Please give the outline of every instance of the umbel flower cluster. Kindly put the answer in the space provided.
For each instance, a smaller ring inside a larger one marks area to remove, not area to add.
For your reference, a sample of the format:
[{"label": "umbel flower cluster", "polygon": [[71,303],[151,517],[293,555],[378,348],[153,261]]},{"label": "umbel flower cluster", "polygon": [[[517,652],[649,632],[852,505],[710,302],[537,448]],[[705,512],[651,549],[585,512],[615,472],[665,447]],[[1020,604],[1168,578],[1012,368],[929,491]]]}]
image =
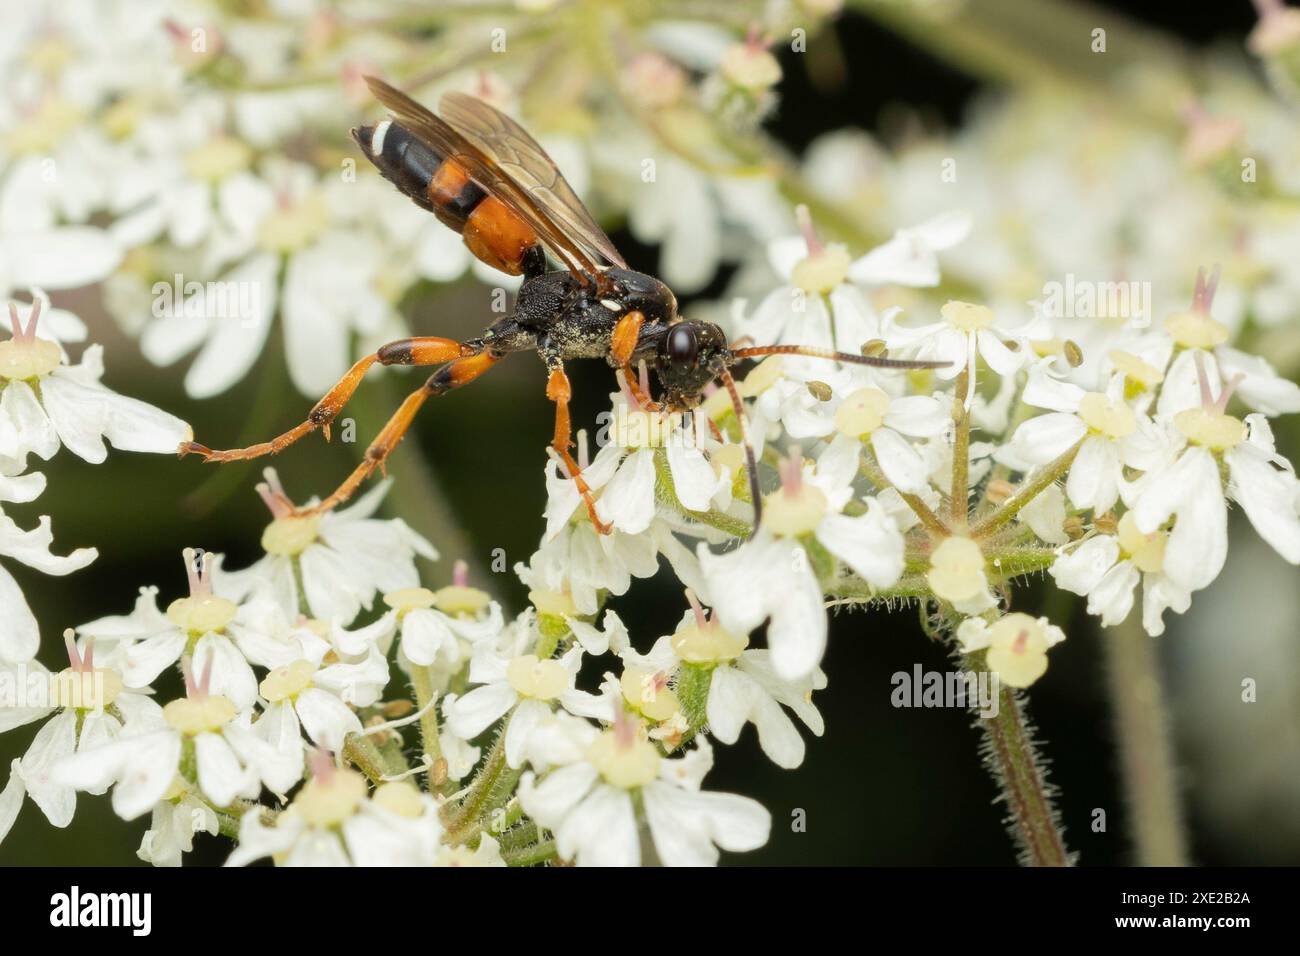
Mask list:
[{"label": "umbel flower cluster", "polygon": [[[0,61],[15,107],[0,112],[0,292],[31,300],[10,307],[12,337],[0,342],[0,731],[40,725],[0,788],[0,840],[25,810],[67,827],[81,794],[106,795],[118,816],[142,825],[141,859],[178,866],[201,832],[231,841],[230,863],[362,865],[705,864],[764,845],[772,818],[755,800],[707,786],[715,747],[735,744],[749,724],[776,767],[798,768],[820,717],[829,611],[871,606],[916,612],[968,671],[996,674],[999,707],[979,721],[1023,857],[1038,864],[1069,861],[1023,714],[1023,691],[1046,675],[1061,623],[1023,612],[1018,586],[1035,577],[1076,596],[1105,627],[1136,615],[1153,637],[1224,569],[1233,505],[1284,561],[1300,564],[1300,481],[1275,446],[1269,420],[1300,410],[1300,387],[1242,344],[1258,327],[1282,335],[1295,315],[1294,224],[1274,212],[1300,192],[1285,174],[1297,140],[1292,114],[1234,68],[1212,72],[1184,121],[1151,125],[1182,78],[1142,75],[1109,112],[1063,94],[1007,100],[946,141],[911,140],[888,152],[858,133],[830,134],[794,163],[763,137],[782,69],[762,38],[815,33],[837,3],[763,4],[760,23],[683,24],[652,3],[610,3],[599,25],[547,0],[479,16],[439,6],[388,22],[362,4],[189,5],[181,23],[161,4],[102,0],[16,14]],[[292,386],[315,399],[375,344],[408,334],[400,301],[480,272],[460,240],[356,163],[344,133],[369,104],[362,73],[388,74],[424,95],[455,86],[523,114],[596,213],[623,215],[636,238],[660,247],[659,275],[683,295],[705,287],[724,260],[739,266],[723,300],[698,306],[737,340],[939,362],[934,370],[894,371],[779,354],[737,375],[743,416],[716,390],[692,414],[668,414],[645,402],[646,384],[619,380],[604,429],[576,450],[604,535],[559,459],[543,465],[547,499],[537,551],[515,568],[530,605],[511,615],[456,561],[443,573],[433,544],[382,508],[387,482],[332,512],[290,497],[271,470],[257,489],[269,512],[259,561],[240,569],[201,549],[186,550],[174,581],[145,582],[133,607],[64,631],[67,668],[47,669],[65,622],[37,622],[6,565],[63,575],[95,559],[91,547],[55,554],[48,517],[25,529],[3,513],[41,495],[44,463],[62,447],[91,463],[116,450],[169,453],[193,436],[176,417],[106,389],[100,347],[77,348],[87,327],[45,294],[102,282],[106,307],[155,366],[192,358],[183,385],[194,399],[225,394],[282,340]],[[644,633],[610,605],[667,566],[681,583],[681,619],[670,634]],[[1108,302],[1109,282],[1048,297],[1041,281],[1066,275],[1149,277],[1152,294]],[[523,99],[560,49],[566,95]],[[1293,77],[1294,30],[1264,51],[1279,81]],[[746,475],[746,438],[759,458],[762,522]],[[1248,142],[1262,174],[1246,183],[1236,169]],[[615,35],[621,66],[583,52],[600,49]],[[211,278],[233,293],[213,301]]]},{"label": "umbel flower cluster", "polygon": [[[1154,636],[1218,575],[1226,559],[1228,504],[1234,501],[1284,559],[1300,564],[1300,481],[1273,445],[1269,416],[1300,410],[1300,388],[1233,347],[1213,312],[1216,275],[1200,275],[1194,298],[1155,322],[1128,320],[1085,354],[1042,307],[1015,323],[978,304],[949,300],[929,322],[873,311],[853,277],[863,266],[808,230],[771,246],[775,270],[790,277],[752,313],[737,310],[737,336],[760,324],[812,344],[950,362],[936,371],[899,372],[775,355],[741,380],[748,438],[757,445],[768,490],[757,529],[740,447],[741,423],[721,392],[685,418],[646,407],[632,387],[613,395],[607,440],[583,469],[608,534],[599,534],[558,460],[547,467],[546,530],[538,550],[515,571],[529,588],[530,607],[512,619],[458,567],[440,590],[422,587],[415,560],[438,555],[401,520],[375,518],[385,483],[348,507],[323,513],[294,505],[270,469],[258,489],[270,511],[259,562],[230,570],[214,554],[186,551],[189,594],[160,607],[157,588],[144,588],[132,611],[67,631],[68,669],[44,675],[31,640],[5,644],[10,686],[49,687],[48,699],[5,711],[5,726],[45,721],[26,755],[14,761],[0,801],[0,829],[7,830],[26,795],[57,826],[70,822],[78,793],[105,793],[123,819],[150,818],[139,853],[157,864],[178,864],[199,830],[233,837],[232,865],[267,856],[282,864],[524,864],[555,860],[586,864],[704,864],[765,843],[772,820],[755,800],[706,788],[714,744],[733,744],[749,722],[775,765],[797,768],[806,748],[795,722],[822,733],[814,692],[826,686],[827,605],[922,603],[932,628],[976,669],[996,673],[1007,705],[1045,673],[1061,628],[1015,610],[1015,582],[1042,571],[1111,624],[1140,602],[1144,627]],[[635,635],[606,603],[659,569],[661,557],[683,583],[683,617],[671,635]],[[39,378],[48,417],[8,415],[4,422],[29,447],[57,412],[55,367],[5,379],[4,407]],[[160,704],[151,687],[169,667],[184,672],[186,696]],[[58,345],[20,330],[8,346],[57,356]]]}]

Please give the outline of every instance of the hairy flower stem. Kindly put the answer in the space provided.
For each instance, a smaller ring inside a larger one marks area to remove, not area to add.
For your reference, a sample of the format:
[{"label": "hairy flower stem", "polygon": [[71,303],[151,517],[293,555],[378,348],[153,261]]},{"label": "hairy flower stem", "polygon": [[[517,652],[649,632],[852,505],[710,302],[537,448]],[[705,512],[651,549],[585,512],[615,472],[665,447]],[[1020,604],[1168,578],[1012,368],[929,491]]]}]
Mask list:
[{"label": "hairy flower stem", "polygon": [[423,712],[419,722],[423,751],[429,767],[428,787],[431,793],[444,793],[448,783],[445,773],[446,767],[440,743],[440,735],[436,707],[428,707],[436,696],[431,677],[431,667],[412,665],[410,674],[412,687],[416,697],[417,710]]},{"label": "hairy flower stem", "polygon": [[508,866],[514,867],[531,866],[550,861],[556,858],[558,854],[555,841],[551,839],[517,849],[507,850],[502,850],[502,857]]},{"label": "hairy flower stem", "polygon": [[969,378],[974,372],[973,367],[969,367],[956,378],[953,403],[953,416],[955,427],[952,467],[950,526],[957,533],[964,533],[968,519],[969,496],[970,419],[969,410],[965,407],[964,398],[968,391]]},{"label": "hairy flower stem", "polygon": [[507,717],[483,765],[471,784],[468,791],[459,803],[444,809],[444,822],[447,828],[447,842],[451,845],[461,844],[478,834],[480,817],[489,805],[503,771],[506,767],[505,736],[510,722]]},{"label": "hairy flower stem", "polygon": [[[1011,688],[1004,686],[999,688],[998,714],[991,718],[977,718],[977,723],[984,736],[983,749],[986,762],[1001,792],[1000,798],[1009,809],[1008,828],[1020,852],[1022,864],[1034,866],[1069,866],[1072,862],[1065,845],[1050,787],[1038,756],[1032,728],[1025,715],[1023,695]],[[968,670],[979,670],[983,665],[968,658],[962,664]]]},{"label": "hairy flower stem", "polygon": [[1107,675],[1121,760],[1124,797],[1129,810],[1137,864],[1141,866],[1185,866],[1189,864],[1184,814],[1180,805],[1172,748],[1156,654],[1156,642],[1143,632],[1138,614],[1132,614],[1120,625],[1101,629],[1107,664]]},{"label": "hairy flower stem", "polygon": [[384,776],[401,772],[400,768],[391,767],[378,746],[371,737],[353,732],[347,736],[344,744],[343,755],[357,767],[374,784],[380,784]]},{"label": "hairy flower stem", "polygon": [[1079,441],[1035,474],[1032,480],[1025,484],[997,510],[975,524],[971,533],[974,538],[984,538],[1011,520],[1035,498],[1064,475],[1070,469],[1084,439]]}]

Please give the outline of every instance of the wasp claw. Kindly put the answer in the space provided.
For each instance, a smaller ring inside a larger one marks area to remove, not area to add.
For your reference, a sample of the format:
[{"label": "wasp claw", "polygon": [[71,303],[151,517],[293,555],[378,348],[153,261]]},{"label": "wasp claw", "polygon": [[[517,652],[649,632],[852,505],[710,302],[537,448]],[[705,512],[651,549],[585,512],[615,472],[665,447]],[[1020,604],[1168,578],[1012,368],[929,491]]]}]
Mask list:
[{"label": "wasp claw", "polygon": [[322,432],[324,437],[327,442],[331,442],[331,429],[329,423],[322,424]]},{"label": "wasp claw", "polygon": [[177,451],[178,457],[183,458],[190,454],[197,454],[203,456],[205,461],[214,454],[213,450],[206,446],[192,441],[187,441],[180,444]]}]

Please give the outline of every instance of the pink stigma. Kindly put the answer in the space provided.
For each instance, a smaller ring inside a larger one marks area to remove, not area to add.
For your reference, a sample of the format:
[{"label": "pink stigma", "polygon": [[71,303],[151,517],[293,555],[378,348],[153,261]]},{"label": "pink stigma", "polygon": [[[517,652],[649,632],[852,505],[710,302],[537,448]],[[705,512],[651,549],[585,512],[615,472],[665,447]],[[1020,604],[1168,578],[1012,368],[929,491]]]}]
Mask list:
[{"label": "pink stigma", "polygon": [[1206,273],[1203,267],[1198,270],[1192,305],[1193,311],[1203,315],[1209,315],[1214,297],[1220,277],[1220,267],[1215,265],[1207,281]]},{"label": "pink stigma", "polygon": [[38,321],[42,307],[42,300],[38,297],[33,299],[27,325],[25,331],[20,319],[16,303],[10,301],[9,306],[9,311],[13,340],[17,342],[29,343],[34,341]]},{"label": "pink stigma", "polygon": [[458,559],[453,563],[452,579],[453,585],[457,587],[467,587],[469,580],[468,564],[462,559]]},{"label": "pink stigma", "polygon": [[801,204],[796,209],[796,217],[800,231],[806,243],[810,257],[824,252],[824,247],[817,234],[809,211],[807,206]]},{"label": "pink stigma", "polygon": [[692,589],[686,588],[685,594],[688,601],[694,614],[697,627],[704,630],[708,625],[708,620],[706,612]]}]

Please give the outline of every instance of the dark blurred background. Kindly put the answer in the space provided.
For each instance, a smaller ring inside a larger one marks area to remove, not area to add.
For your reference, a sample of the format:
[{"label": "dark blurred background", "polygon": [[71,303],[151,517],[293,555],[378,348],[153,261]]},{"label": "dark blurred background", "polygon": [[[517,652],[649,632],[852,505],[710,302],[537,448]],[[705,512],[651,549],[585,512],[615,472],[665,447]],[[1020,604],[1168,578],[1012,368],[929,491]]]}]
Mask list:
[{"label": "dark blurred background", "polygon": [[[978,734],[962,711],[892,709],[890,675],[915,665],[944,670],[948,654],[921,634],[914,610],[836,615],[825,663],[830,686],[816,697],[828,732],[809,742],[807,762],[795,771],[782,771],[761,755],[750,726],[737,746],[718,748],[709,787],[752,795],[773,811],[774,827],[768,847],[730,862],[765,864],[977,865],[1015,863],[991,782],[977,755]],[[116,453],[102,466],[88,466],[64,452],[47,469],[50,488],[34,506],[8,508],[25,526],[38,513],[53,514],[57,551],[92,545],[100,549],[98,562],[69,578],[47,578],[10,564],[44,629],[46,665],[64,667],[58,631],[108,613],[127,613],[139,585],[158,584],[163,607],[185,589],[180,550],[189,545],[225,552],[235,568],[254,561],[266,513],[253,492],[257,469],[207,469],[196,461]],[[542,530],[544,449],[553,423],[541,365],[522,355],[473,388],[453,393],[425,410],[414,433],[392,459],[394,514],[422,507],[431,521],[442,507],[454,512],[476,552],[463,555],[484,569],[494,548],[504,548],[510,564],[528,558]],[[1068,841],[1084,865],[1115,865],[1132,860],[1105,687],[1102,647],[1092,620],[1075,603],[1057,600],[1054,612],[1070,638],[1052,652],[1050,671],[1033,689],[1031,713],[1045,738]],[[796,152],[824,131],[855,125],[873,129],[887,109],[902,102],[956,125],[980,85],[865,19],[847,13],[834,28],[845,55],[844,83],[836,89],[814,89],[798,57],[786,55],[781,108],[769,128]],[[264,360],[237,389],[216,400],[190,403],[179,391],[183,368],[153,369],[95,308],[96,293],[58,298],[93,321],[92,338],[106,344],[107,384],[174,411],[192,423],[199,439],[223,446],[264,438],[299,420],[311,403],[285,385],[279,331],[272,333]],[[106,798],[81,797],[75,822],[56,831],[30,802],[0,850],[0,864],[131,864],[146,821],[124,824],[112,814]],[[1208,818],[1199,794],[1214,773],[1176,740],[1189,809],[1193,860],[1200,864],[1298,863],[1295,806],[1233,808],[1256,820],[1243,832]],[[1201,45],[1224,39],[1240,44],[1256,17],[1244,1],[1212,4],[1142,2],[1124,12]],[[288,491],[301,498],[332,488],[354,462],[355,449],[312,438],[275,462]],[[410,315],[414,333],[467,337],[491,319],[484,288],[467,279]],[[673,577],[662,574],[610,602],[644,644],[675,626],[684,603]],[[388,374],[369,378],[353,408],[362,442],[414,380]],[[613,383],[598,362],[573,365],[576,423],[592,423]],[[1157,647],[1175,683],[1184,621],[1175,619]],[[1259,675],[1258,642],[1235,643],[1224,666]],[[654,270],[656,252],[617,232],[613,237],[634,268]],[[0,770],[27,747],[34,727],[0,736]],[[516,611],[527,598],[513,574],[500,574],[488,584]],[[202,837],[188,863],[217,864],[228,851],[228,842]],[[1275,615],[1244,626],[1240,635],[1271,627],[1294,644],[1295,618]],[[452,552],[424,570],[434,588],[449,578]],[[1046,588],[1025,588],[1021,609],[1041,612]],[[1197,597],[1197,606],[1236,586],[1227,574]],[[806,833],[793,833],[789,822],[797,808],[806,811]],[[1107,812],[1106,833],[1089,828],[1096,807]],[[1273,840],[1280,818],[1290,822],[1291,841]],[[1293,575],[1275,555],[1258,557]],[[1233,525],[1234,545],[1252,531]],[[703,297],[721,294],[724,275]]]}]

